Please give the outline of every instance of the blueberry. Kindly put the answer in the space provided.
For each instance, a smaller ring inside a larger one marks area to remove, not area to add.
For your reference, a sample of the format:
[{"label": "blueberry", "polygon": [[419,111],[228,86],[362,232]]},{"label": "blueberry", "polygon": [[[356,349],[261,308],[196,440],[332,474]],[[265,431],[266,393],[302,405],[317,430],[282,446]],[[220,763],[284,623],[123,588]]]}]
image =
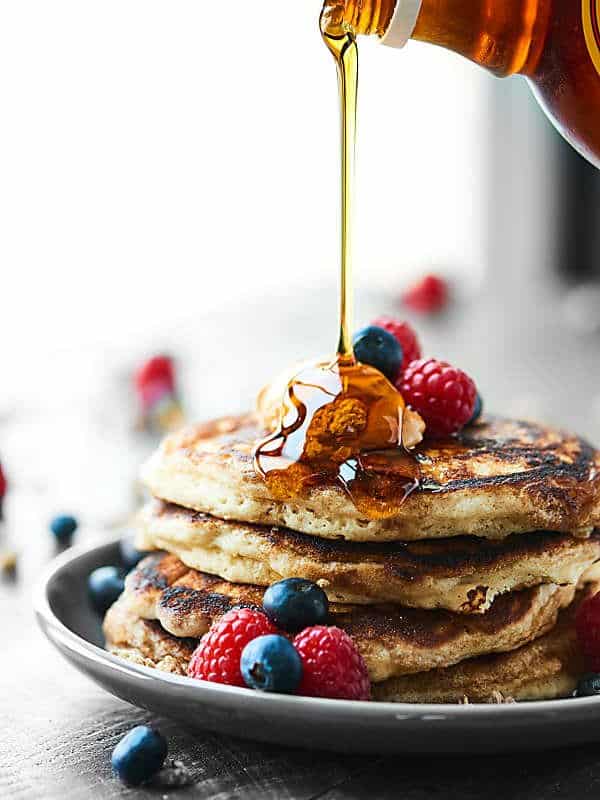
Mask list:
[{"label": "blueberry", "polygon": [[385,329],[375,326],[369,326],[356,333],[353,340],[355,358],[360,362],[372,366],[384,374],[390,382],[395,382],[399,374],[403,359],[403,349],[395,337]]},{"label": "blueberry", "polygon": [[91,601],[99,613],[104,613],[118,598],[124,589],[124,579],[122,573],[117,567],[111,566],[104,566],[93,571],[88,578],[88,588]]},{"label": "blueberry", "polygon": [[277,626],[289,632],[296,632],[310,626],[327,624],[329,616],[329,605],[327,596],[323,590],[313,582],[299,578],[291,578],[274,583],[266,590],[263,600],[263,606],[266,613]]},{"label": "blueberry", "polygon": [[126,537],[120,540],[119,547],[121,560],[126,570],[129,571],[135,567],[142,558],[146,557],[149,553],[148,551],[141,551],[136,548],[132,537]]},{"label": "blueberry", "polygon": [[130,786],[137,786],[153,777],[162,767],[167,756],[168,746],[164,737],[157,731],[147,726],[137,726],[127,733],[120,741],[113,750],[111,760],[112,769],[122,782]]},{"label": "blueberry", "polygon": [[591,673],[583,676],[578,683],[575,693],[575,697],[585,697],[600,696],[600,674],[596,673]]},{"label": "blueberry", "polygon": [[298,686],[302,677],[302,663],[299,655],[291,642],[286,638],[280,635],[271,634],[258,637],[247,644],[242,653],[240,665],[243,678],[248,687],[266,692],[285,693],[293,693]]},{"label": "blueberry", "polygon": [[50,529],[59,543],[63,545],[67,545],[71,543],[74,534],[78,526],[78,522],[73,516],[67,515],[61,515],[53,518],[50,523]]},{"label": "blueberry", "polygon": [[477,392],[476,402],[474,412],[471,418],[467,424],[471,425],[477,422],[481,416],[483,412],[483,402],[480,394]]}]

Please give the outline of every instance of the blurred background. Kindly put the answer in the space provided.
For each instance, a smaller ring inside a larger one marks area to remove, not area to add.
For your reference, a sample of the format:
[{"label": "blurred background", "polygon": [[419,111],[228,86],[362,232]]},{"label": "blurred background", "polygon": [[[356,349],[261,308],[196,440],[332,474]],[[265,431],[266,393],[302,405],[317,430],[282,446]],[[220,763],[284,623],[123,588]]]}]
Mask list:
[{"label": "blurred background", "polygon": [[[131,375],[145,358],[161,351],[176,358],[181,396],[187,417],[197,419],[246,409],[263,383],[289,362],[328,351],[336,342],[338,253],[338,112],[334,65],[317,32],[320,1],[240,3],[42,0],[0,4],[0,262],[3,281],[0,293],[0,457],[8,479],[5,536],[14,541],[57,512],[70,511],[92,528],[120,526],[137,502],[136,471],[157,438],[135,430],[136,410]],[[570,427],[600,443],[600,258],[600,178],[552,129],[521,80],[498,81],[454,55],[413,43],[400,53],[369,41],[362,46],[357,215],[357,325],[383,312],[409,317],[419,329],[426,352],[455,362],[477,378],[488,410],[543,419]],[[433,271],[452,285],[451,302],[441,314],[417,317],[401,305],[402,292],[411,281]]]}]

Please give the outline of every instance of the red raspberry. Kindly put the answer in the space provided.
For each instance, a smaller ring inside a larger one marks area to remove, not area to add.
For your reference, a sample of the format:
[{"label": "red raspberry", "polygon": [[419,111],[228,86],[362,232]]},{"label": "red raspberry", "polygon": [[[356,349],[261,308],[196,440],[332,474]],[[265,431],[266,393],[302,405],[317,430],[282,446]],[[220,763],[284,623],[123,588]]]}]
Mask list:
[{"label": "red raspberry", "polygon": [[600,593],[595,595],[584,600],[577,611],[575,625],[580,646],[588,662],[589,668],[594,671],[600,671]]},{"label": "red raspberry", "polygon": [[243,649],[252,640],[263,635],[277,633],[277,629],[264,613],[251,608],[243,607],[232,609],[212,625],[208,633],[204,635],[193,654],[188,667],[188,676],[195,678],[230,685],[244,687],[245,683],[240,672],[240,661]]},{"label": "red raspberry", "polygon": [[366,665],[350,636],[337,627],[314,626],[305,629],[295,637],[293,642],[301,658],[303,666],[303,677],[297,693],[306,696],[356,700],[368,700],[370,696],[370,682]]},{"label": "red raspberry", "polygon": [[404,292],[402,299],[405,305],[412,310],[418,313],[434,313],[440,311],[447,304],[449,292],[447,283],[444,279],[438,276],[429,274],[420,280]]},{"label": "red raspberry", "polygon": [[477,390],[474,382],[462,371],[447,364],[430,358],[411,363],[398,383],[398,388],[407,404],[420,414],[426,424],[428,435],[445,436],[457,432],[469,422],[474,414],[477,398]]},{"label": "red raspberry", "polygon": [[161,383],[169,387],[173,392],[175,389],[175,369],[173,365],[173,359],[168,356],[156,356],[147,361],[139,368],[135,374],[135,384],[138,391],[142,392],[146,386],[155,383]]},{"label": "red raspberry", "polygon": [[401,366],[401,370],[405,369],[409,363],[421,358],[421,347],[417,336],[414,330],[410,324],[393,318],[388,316],[381,316],[374,321],[372,325],[380,327],[392,334],[400,344],[403,350],[404,358]]}]

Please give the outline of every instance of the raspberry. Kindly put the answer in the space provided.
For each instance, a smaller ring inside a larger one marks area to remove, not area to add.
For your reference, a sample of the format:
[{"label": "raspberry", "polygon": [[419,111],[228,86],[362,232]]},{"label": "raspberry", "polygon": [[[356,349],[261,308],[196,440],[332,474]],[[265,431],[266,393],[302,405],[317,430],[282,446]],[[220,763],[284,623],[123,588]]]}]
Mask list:
[{"label": "raspberry", "polygon": [[447,304],[449,291],[446,281],[441,277],[434,275],[427,275],[404,292],[402,299],[405,305],[412,310],[418,313],[434,313],[440,311]]},{"label": "raspberry", "polygon": [[164,386],[171,392],[175,392],[175,370],[173,366],[173,360],[167,356],[155,356],[144,363],[135,374],[135,385],[138,391],[142,396],[147,393],[149,386]]},{"label": "raspberry", "polygon": [[241,674],[240,663],[242,652],[249,642],[260,636],[277,633],[277,630],[265,614],[252,608],[242,607],[232,609],[212,625],[209,631],[201,640],[193,654],[188,667],[188,676],[195,678],[230,685],[242,687],[246,685]]},{"label": "raspberry", "polygon": [[305,696],[355,700],[368,700],[370,696],[370,682],[366,665],[351,638],[342,630],[336,627],[315,626],[306,629],[295,637],[294,644],[302,660],[303,674],[298,693]]},{"label": "raspberry", "polygon": [[394,336],[401,346],[404,354],[401,370],[405,369],[409,363],[421,358],[421,347],[417,336],[414,330],[410,324],[393,318],[388,316],[381,316],[374,321],[371,325],[383,328]]},{"label": "raspberry", "polygon": [[578,640],[581,648],[588,662],[589,668],[595,671],[600,671],[600,593],[595,595],[584,600],[577,611],[575,623]]},{"label": "raspberry", "polygon": [[457,432],[467,424],[474,414],[477,398],[477,390],[473,381],[464,372],[445,363],[432,359],[423,359],[410,364],[398,384],[398,388],[407,404],[420,414],[426,424],[428,435],[445,436]]}]

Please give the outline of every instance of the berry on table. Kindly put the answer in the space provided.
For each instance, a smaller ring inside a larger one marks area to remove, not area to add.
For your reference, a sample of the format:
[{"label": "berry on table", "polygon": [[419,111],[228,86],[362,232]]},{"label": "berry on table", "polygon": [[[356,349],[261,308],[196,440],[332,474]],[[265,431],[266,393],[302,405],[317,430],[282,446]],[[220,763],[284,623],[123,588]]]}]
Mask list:
[{"label": "berry on table", "polygon": [[402,296],[403,303],[414,312],[425,314],[439,312],[445,307],[448,301],[449,293],[448,285],[444,279],[436,275],[430,274],[421,279],[406,290]]},{"label": "berry on table", "polygon": [[183,425],[183,411],[177,392],[174,362],[170,357],[162,355],[150,359],[135,373],[134,380],[136,392],[141,413],[140,422],[141,427],[150,430],[171,431]]},{"label": "berry on table", "polygon": [[163,392],[174,393],[175,389],[175,373],[173,360],[168,356],[161,355],[152,358],[145,362],[137,371],[135,375],[135,384],[142,400],[149,400],[158,393],[161,388]]},{"label": "berry on table", "polygon": [[279,628],[294,633],[309,626],[326,624],[329,618],[329,605],[327,595],[316,583],[300,578],[289,578],[273,584],[266,590],[263,600],[263,606],[268,616]]},{"label": "berry on table", "polygon": [[600,671],[600,592],[593,596],[589,597],[582,602],[577,612],[575,622],[577,635],[580,646],[583,653],[591,670]]},{"label": "berry on table", "polygon": [[422,354],[420,344],[416,333],[410,324],[404,321],[401,321],[388,316],[381,316],[371,324],[376,327],[382,328],[392,334],[401,346],[403,353],[403,361],[401,366],[401,370],[405,369],[410,362],[420,359]]},{"label": "berry on table", "polygon": [[130,786],[137,786],[150,779],[161,770],[168,753],[168,746],[164,737],[156,730],[147,726],[137,726],[127,733],[114,748],[111,759],[112,769],[122,782]]},{"label": "berry on table", "polygon": [[585,697],[600,696],[600,674],[596,673],[590,673],[581,677],[577,685],[575,692],[575,697]]},{"label": "berry on table", "polygon": [[76,518],[70,515],[60,515],[53,518],[50,523],[50,529],[58,542],[62,545],[69,545],[78,526]]},{"label": "berry on table", "polygon": [[99,613],[103,614],[118,598],[124,590],[124,579],[122,573],[117,567],[111,566],[106,566],[95,569],[88,577],[88,592],[93,605]]},{"label": "berry on table", "polygon": [[241,607],[232,609],[212,625],[208,633],[204,635],[193,654],[188,667],[188,675],[192,678],[241,687],[245,686],[240,664],[242,653],[247,644],[260,636],[277,633],[276,628],[265,614],[253,608]]},{"label": "berry on table", "polygon": [[16,575],[18,559],[17,558],[17,554],[11,550],[0,550],[0,573],[6,576],[13,577]]},{"label": "berry on table", "polygon": [[427,434],[435,436],[446,436],[460,431],[472,418],[475,410],[477,391],[475,384],[467,374],[445,362],[432,359],[424,359],[410,364],[399,383],[398,388],[407,404],[420,414],[426,424]]},{"label": "berry on table", "polygon": [[138,550],[135,546],[133,537],[128,536],[121,539],[119,543],[119,549],[121,560],[126,570],[129,571],[135,567],[143,558],[149,555],[149,551],[144,551]]},{"label": "berry on table", "polygon": [[305,696],[322,697],[335,699],[366,700],[370,699],[370,681],[366,665],[350,636],[338,627],[315,626],[304,630],[294,638],[294,644],[302,660],[303,674],[298,693]]},{"label": "berry on table", "polygon": [[361,363],[369,365],[382,372],[389,381],[394,382],[397,378],[402,365],[404,356],[402,348],[394,335],[382,328],[374,326],[369,326],[356,333],[353,339],[354,356]]},{"label": "berry on table", "polygon": [[299,655],[291,642],[285,636],[271,634],[261,636],[253,640],[246,645],[242,653],[240,666],[243,679],[249,688],[267,692],[282,693],[291,693],[296,690],[302,677],[302,663]]}]

